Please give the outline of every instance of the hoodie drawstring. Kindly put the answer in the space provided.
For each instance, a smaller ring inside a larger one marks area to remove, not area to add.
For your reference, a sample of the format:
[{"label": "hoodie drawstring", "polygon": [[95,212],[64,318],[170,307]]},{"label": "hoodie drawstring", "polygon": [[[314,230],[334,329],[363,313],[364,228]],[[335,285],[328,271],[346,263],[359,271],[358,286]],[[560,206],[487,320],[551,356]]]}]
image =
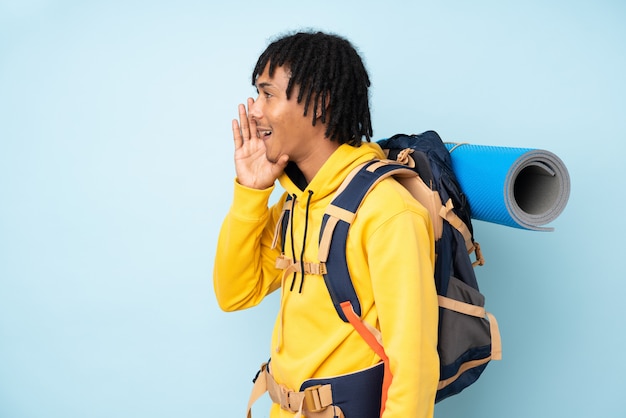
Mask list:
[{"label": "hoodie drawstring", "polygon": [[[299,293],[302,293],[305,273],[304,260],[304,256],[307,238],[309,219],[309,212],[311,200],[313,194],[313,190],[309,190],[305,210],[305,224],[301,251],[299,260],[301,277],[299,288]],[[294,209],[296,198],[295,193],[292,197],[292,206],[290,212],[290,232],[291,244],[292,260],[296,260],[294,238],[293,223]],[[290,291],[293,291],[297,274],[294,270],[290,287]]]},{"label": "hoodie drawstring", "polygon": [[[295,193],[291,199],[292,201],[289,215],[288,226],[291,239],[291,245],[292,261],[285,269],[282,276],[281,295],[281,299],[282,303],[286,303],[284,296],[286,276],[293,271],[292,278],[290,287],[290,291],[293,291],[297,274],[297,267],[295,253],[293,221],[296,198]],[[314,191],[309,190],[306,206],[305,215],[305,224],[303,240],[299,263],[301,275],[301,279],[299,287],[299,293],[302,293],[304,278],[307,269],[305,268],[304,255],[308,230],[310,202]],[[281,350],[283,342],[282,337],[284,316],[284,305],[280,312],[280,320],[276,350],[277,353]],[[284,240],[283,238],[282,247],[282,252],[284,255]]]},{"label": "hoodie drawstring", "polygon": [[[296,199],[296,195],[294,193],[292,196],[292,203],[290,213],[289,225],[290,225],[291,250],[292,254],[292,260],[296,260],[295,256],[294,235],[293,226],[294,212]],[[290,288],[290,291],[292,291],[294,286],[297,273],[295,270],[293,273],[292,280]]]}]

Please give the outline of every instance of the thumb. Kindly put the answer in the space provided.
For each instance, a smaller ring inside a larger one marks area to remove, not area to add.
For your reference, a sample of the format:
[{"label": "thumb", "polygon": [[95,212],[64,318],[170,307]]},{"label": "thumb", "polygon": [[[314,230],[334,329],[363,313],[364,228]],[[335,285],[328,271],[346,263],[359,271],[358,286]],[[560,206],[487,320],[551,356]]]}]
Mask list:
[{"label": "thumb", "polygon": [[289,156],[285,154],[282,154],[274,164],[275,170],[278,172],[283,172],[286,166],[289,161]]}]

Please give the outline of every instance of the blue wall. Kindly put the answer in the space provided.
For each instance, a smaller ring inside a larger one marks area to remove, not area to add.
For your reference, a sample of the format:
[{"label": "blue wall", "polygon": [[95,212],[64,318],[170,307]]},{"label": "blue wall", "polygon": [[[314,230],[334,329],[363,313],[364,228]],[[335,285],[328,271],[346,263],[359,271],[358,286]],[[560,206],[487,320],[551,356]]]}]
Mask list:
[{"label": "blue wall", "polygon": [[[213,296],[211,271],[219,225],[230,204],[233,171],[230,120],[236,116],[236,105],[254,92],[248,82],[252,66],[271,35],[304,26],[340,32],[357,44],[371,73],[375,137],[435,129],[447,140],[493,145],[544,148],[561,157],[571,173],[572,189],[569,204],[549,233],[531,232],[480,222],[474,226],[488,263],[478,271],[488,307],[499,319],[504,345],[504,360],[490,365],[478,384],[437,406],[436,417],[624,417],[625,364],[622,353],[626,332],[621,296],[626,292],[623,272],[618,270],[626,228],[621,187],[625,172],[622,155],[626,133],[626,5],[619,1],[398,1],[239,1],[212,7],[207,1],[104,1],[0,0],[0,418],[243,417],[253,370],[267,357],[270,327],[277,309],[275,295],[252,310],[229,314],[219,311]],[[263,401],[254,416],[267,416]]]}]

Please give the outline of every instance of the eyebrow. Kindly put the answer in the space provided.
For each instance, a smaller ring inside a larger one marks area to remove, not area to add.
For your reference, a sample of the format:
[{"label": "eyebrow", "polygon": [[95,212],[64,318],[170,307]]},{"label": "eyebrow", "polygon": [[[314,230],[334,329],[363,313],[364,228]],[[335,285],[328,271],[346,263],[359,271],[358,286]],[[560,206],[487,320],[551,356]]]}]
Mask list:
[{"label": "eyebrow", "polygon": [[262,82],[256,85],[257,88],[265,88],[270,87],[273,85],[269,82]]}]

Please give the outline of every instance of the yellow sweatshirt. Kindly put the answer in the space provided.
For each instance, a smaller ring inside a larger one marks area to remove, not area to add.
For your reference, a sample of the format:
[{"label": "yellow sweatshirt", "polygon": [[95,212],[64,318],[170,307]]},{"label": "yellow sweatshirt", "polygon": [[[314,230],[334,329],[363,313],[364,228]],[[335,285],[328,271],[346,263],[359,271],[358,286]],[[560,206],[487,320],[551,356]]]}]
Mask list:
[{"label": "yellow sweatshirt", "polygon": [[[235,183],[233,203],[220,231],[214,267],[214,289],[220,307],[228,312],[258,305],[266,295],[281,288],[281,306],[275,322],[271,345],[271,371],[277,382],[297,391],[304,380],[351,373],[377,364],[380,360],[350,324],[342,321],[335,310],[322,275],[288,275],[281,284],[282,272],[274,266],[281,247],[271,248],[275,227],[288,193],[296,197],[293,215],[293,244],[290,231],[286,234],[285,251],[287,256],[299,261],[302,253],[305,262],[318,263],[318,243],[322,215],[340,184],[355,166],[375,158],[384,158],[382,151],[376,143],[365,143],[358,148],[343,144],[335,151],[303,191],[285,173],[278,179],[286,191],[277,203],[268,209],[268,202],[273,189],[261,190],[250,189]],[[400,184],[390,178],[379,183],[364,200],[350,229],[347,242],[347,262],[360,303],[364,320],[381,331],[385,350],[389,358],[393,377],[383,418],[432,417],[439,370],[437,347],[438,306],[433,277],[434,255],[432,228],[428,212]],[[273,404],[271,417],[292,417],[290,413]]]}]

